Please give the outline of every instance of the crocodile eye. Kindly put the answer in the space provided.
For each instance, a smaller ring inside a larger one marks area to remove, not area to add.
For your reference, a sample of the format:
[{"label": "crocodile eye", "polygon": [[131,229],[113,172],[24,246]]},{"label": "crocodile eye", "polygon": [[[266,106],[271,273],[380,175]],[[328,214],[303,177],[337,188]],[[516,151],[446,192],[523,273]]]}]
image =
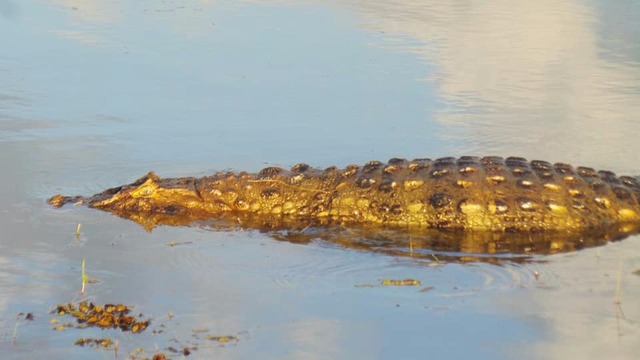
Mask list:
[{"label": "crocodile eye", "polygon": [[175,205],[166,205],[163,210],[165,214],[173,215],[179,212],[179,207]]}]

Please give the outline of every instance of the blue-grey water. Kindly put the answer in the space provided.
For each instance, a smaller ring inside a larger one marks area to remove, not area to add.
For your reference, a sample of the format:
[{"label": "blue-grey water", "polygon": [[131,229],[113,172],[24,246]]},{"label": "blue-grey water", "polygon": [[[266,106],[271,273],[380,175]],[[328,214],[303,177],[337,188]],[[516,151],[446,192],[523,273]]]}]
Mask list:
[{"label": "blue-grey water", "polygon": [[[154,169],[160,176],[198,176],[225,169],[256,171],[266,165],[289,166],[301,161],[320,167],[364,162],[375,159],[477,155],[510,155],[571,163],[633,175],[640,175],[640,4],[633,0],[591,0],[518,2],[506,1],[160,1],[0,0],[0,321],[0,358],[115,358],[114,351],[75,346],[80,337],[110,337],[119,342],[118,357],[149,357],[158,351],[179,359],[169,348],[191,347],[193,358],[330,359],[444,358],[509,359],[634,359],[640,351],[640,236],[581,251],[534,257],[529,263],[430,262],[345,247],[319,240],[304,245],[280,241],[257,231],[217,231],[194,227],[159,227],[149,233],[134,223],[83,207],[50,208],[45,200],[53,194],[92,194],[131,181]],[[71,320],[48,313],[58,304],[84,299],[100,303],[127,303],[153,321],[143,334],[98,329],[55,330],[51,319]],[[368,286],[386,279],[420,279],[422,287]],[[80,295],[82,259],[89,278],[97,280]],[[238,339],[222,345],[206,336],[233,335]]]}]

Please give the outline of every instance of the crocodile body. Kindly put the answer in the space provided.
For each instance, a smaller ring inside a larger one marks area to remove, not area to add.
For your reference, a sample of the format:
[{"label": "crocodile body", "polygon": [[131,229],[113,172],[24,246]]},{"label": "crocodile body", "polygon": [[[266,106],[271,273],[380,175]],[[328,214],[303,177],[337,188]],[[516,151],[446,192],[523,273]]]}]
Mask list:
[{"label": "crocodile body", "polygon": [[504,233],[515,232],[523,233],[557,231],[564,234],[612,228],[618,234],[636,233],[640,218],[640,184],[635,178],[626,176],[618,177],[611,172],[542,161],[528,161],[522,158],[478,157],[465,156],[460,158],[422,159],[409,160],[393,158],[386,163],[372,161],[362,166],[350,165],[343,169],[332,167],[316,170],[305,164],[298,164],[287,170],[277,167],[268,167],[255,174],[226,172],[199,178],[160,178],[152,172],[131,184],[110,189],[90,197],[55,195],[48,202],[57,208],[67,203],[80,203],[133,220],[148,228],[161,224],[184,225],[203,219],[219,219],[237,222],[252,228],[295,227],[334,225],[369,227],[378,225],[414,229],[480,231]]}]

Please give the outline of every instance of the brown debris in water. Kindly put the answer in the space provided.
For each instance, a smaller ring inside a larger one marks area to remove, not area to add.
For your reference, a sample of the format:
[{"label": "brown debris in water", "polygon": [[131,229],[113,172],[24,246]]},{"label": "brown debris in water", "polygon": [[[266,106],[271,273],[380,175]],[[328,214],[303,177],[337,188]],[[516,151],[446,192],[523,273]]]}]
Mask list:
[{"label": "brown debris in water", "polygon": [[173,247],[180,245],[194,244],[193,243],[192,241],[186,241],[180,242],[172,241],[167,243],[168,246]]},{"label": "brown debris in water", "polygon": [[211,335],[206,337],[206,339],[210,341],[214,341],[218,342],[222,344],[227,343],[231,341],[237,342],[238,340],[238,338],[237,337],[232,335],[220,336],[213,336]]},{"label": "brown debris in water", "polygon": [[[193,334],[193,337],[199,340],[204,339],[204,340],[217,343],[220,346],[225,346],[238,343],[240,341],[240,337],[247,334],[247,332],[240,332],[235,335],[227,334],[228,335],[209,334],[210,330],[207,328],[196,328],[192,330]],[[197,350],[197,347],[191,347],[190,350]]]},{"label": "brown debris in water", "polygon": [[[51,313],[60,316],[70,315],[76,318],[77,324],[69,322],[62,324],[63,319],[56,317],[51,319],[49,323],[55,326],[53,330],[62,331],[70,328],[81,329],[92,327],[98,327],[102,329],[119,329],[139,334],[150,326],[151,319],[144,319],[142,314],[135,316],[130,315],[132,310],[129,306],[121,304],[112,304],[98,305],[88,301],[82,301],[78,303],[58,304]],[[239,342],[240,336],[247,332],[241,332],[235,335],[209,335],[209,329],[204,328],[193,330],[194,341],[183,342],[173,339],[178,345],[166,347],[161,350],[157,346],[153,349],[137,348],[130,353],[128,359],[169,359],[175,356],[187,357],[193,355],[203,343],[207,342],[207,347],[218,346],[223,347],[233,345]],[[87,347],[97,350],[106,350],[113,351],[117,359],[120,347],[117,340],[109,338],[80,337],[73,343],[77,346]],[[165,331],[165,324],[157,324],[152,328],[154,336]],[[174,315],[169,313],[169,321]]]},{"label": "brown debris in water", "polygon": [[150,320],[137,319],[133,316],[127,314],[131,312],[130,308],[122,304],[116,304],[96,305],[91,302],[81,301],[77,307],[70,303],[65,305],[57,305],[56,309],[56,313],[61,316],[69,314],[75,317],[80,325],[93,326],[99,327],[104,329],[109,328],[119,328],[123,331],[130,331],[133,333],[139,333],[145,330],[150,323]]},{"label": "brown debris in water", "polygon": [[97,348],[111,349],[112,344],[113,346],[113,341],[109,338],[100,338],[96,339],[92,338],[78,338],[80,339],[76,340],[74,344],[78,346],[87,346]]},{"label": "brown debris in water", "polygon": [[32,321],[34,320],[34,316],[32,312],[29,312],[25,314],[24,312],[21,312],[16,315],[19,317],[23,317],[25,321],[26,320],[28,321]]},{"label": "brown debris in water", "polygon": [[184,356],[189,356],[192,352],[193,351],[197,350],[197,347],[193,347],[185,346],[181,349],[177,349],[173,347],[169,347],[165,349],[168,351],[176,354],[178,353],[182,354]]},{"label": "brown debris in water", "polygon": [[[361,288],[367,287],[365,288],[371,288],[383,286],[420,286],[422,285],[421,281],[414,279],[406,278],[408,279],[384,279],[380,280],[379,284],[356,284],[353,286]],[[434,288],[427,286],[420,291],[425,292]]]},{"label": "brown debris in water", "polygon": [[420,286],[421,282],[419,280],[411,279],[393,280],[395,279],[385,279],[381,280],[381,285],[386,286]]}]

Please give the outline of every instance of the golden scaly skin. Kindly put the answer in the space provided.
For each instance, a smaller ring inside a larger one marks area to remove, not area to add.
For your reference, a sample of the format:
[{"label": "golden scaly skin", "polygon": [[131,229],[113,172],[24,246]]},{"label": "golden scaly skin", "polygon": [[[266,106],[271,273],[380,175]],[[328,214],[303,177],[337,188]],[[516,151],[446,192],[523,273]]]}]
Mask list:
[{"label": "golden scaly skin", "polygon": [[282,228],[302,228],[312,225],[341,225],[365,228],[379,226],[399,228],[439,230],[443,229],[462,230],[466,232],[510,233],[555,232],[567,234],[609,230],[615,236],[636,232],[640,221],[640,185],[634,177],[616,177],[614,173],[558,163],[553,165],[543,161],[529,161],[515,157],[504,159],[497,157],[463,157],[434,159],[392,159],[386,164],[374,160],[362,166],[350,165],[343,169],[332,167],[322,170],[312,168],[304,164],[295,165],[289,171],[275,167],[268,167],[256,174],[240,173],[219,173],[208,177],[163,179],[151,172],[133,183],[108,190],[90,197],[68,197],[57,195],[48,200],[51,205],[59,207],[67,203],[82,203],[135,221],[150,229],[159,224],[186,225],[198,220],[215,219],[240,223],[246,227],[259,229]]}]

